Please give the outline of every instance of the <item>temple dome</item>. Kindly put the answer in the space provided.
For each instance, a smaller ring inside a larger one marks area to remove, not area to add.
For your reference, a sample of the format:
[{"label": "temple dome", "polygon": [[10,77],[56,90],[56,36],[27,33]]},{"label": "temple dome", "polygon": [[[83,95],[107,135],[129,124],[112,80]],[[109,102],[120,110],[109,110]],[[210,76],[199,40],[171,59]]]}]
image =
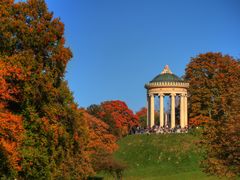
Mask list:
[{"label": "temple dome", "polygon": [[161,74],[157,75],[151,82],[150,80],[150,83],[157,82],[184,82],[183,80],[171,72],[171,70],[170,70],[168,65],[167,64]]}]

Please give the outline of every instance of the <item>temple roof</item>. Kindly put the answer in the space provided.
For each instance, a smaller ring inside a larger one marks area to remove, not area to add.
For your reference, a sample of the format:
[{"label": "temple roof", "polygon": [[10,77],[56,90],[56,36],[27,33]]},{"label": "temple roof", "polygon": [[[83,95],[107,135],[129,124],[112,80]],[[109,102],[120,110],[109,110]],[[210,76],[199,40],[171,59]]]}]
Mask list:
[{"label": "temple roof", "polygon": [[157,75],[151,82],[150,80],[150,83],[157,82],[184,82],[183,80],[171,72],[171,71],[168,65],[166,65],[161,73],[162,74]]}]

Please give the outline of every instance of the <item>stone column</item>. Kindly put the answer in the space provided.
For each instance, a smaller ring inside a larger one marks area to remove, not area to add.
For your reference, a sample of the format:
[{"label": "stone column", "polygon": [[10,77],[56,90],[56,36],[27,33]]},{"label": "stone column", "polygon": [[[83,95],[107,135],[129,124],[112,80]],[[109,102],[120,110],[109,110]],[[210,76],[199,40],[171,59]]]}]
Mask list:
[{"label": "stone column", "polygon": [[160,123],[160,127],[163,127],[164,123],[164,95],[163,94],[159,94],[159,102],[160,100],[159,104],[160,106],[159,113]]},{"label": "stone column", "polygon": [[184,99],[185,99],[184,102],[184,110],[185,110],[184,115],[185,119],[184,117],[185,120],[184,125],[187,126],[188,124],[188,112],[187,99],[187,94],[185,94]]},{"label": "stone column", "polygon": [[171,95],[171,128],[174,128],[175,126],[175,95],[173,92]]},{"label": "stone column", "polygon": [[150,124],[150,129],[154,124],[154,96],[152,93],[150,96],[150,123],[149,126]]},{"label": "stone column", "polygon": [[150,120],[149,115],[149,95],[147,93],[147,127],[148,127],[150,123],[149,122],[149,118]]},{"label": "stone column", "polygon": [[181,128],[183,128],[185,123],[184,112],[184,95],[182,94],[180,94],[180,124]]}]

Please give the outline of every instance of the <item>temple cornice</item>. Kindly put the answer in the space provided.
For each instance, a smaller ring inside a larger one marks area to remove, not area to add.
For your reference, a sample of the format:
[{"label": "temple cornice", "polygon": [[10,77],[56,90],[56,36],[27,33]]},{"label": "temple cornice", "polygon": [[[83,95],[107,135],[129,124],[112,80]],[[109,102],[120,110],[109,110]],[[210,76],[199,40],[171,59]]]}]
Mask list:
[{"label": "temple cornice", "polygon": [[187,88],[189,87],[189,83],[183,82],[152,82],[145,84],[145,88],[147,89],[154,88],[161,88],[168,87],[179,88],[177,87],[183,88]]}]

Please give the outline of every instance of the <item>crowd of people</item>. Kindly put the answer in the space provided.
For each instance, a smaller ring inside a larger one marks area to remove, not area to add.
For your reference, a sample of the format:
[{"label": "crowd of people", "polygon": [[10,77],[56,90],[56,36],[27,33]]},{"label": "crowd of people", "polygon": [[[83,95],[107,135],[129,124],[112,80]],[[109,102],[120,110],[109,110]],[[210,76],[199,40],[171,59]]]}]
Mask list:
[{"label": "crowd of people", "polygon": [[190,127],[186,126],[182,128],[178,125],[174,128],[170,128],[168,125],[161,127],[157,125],[155,125],[151,128],[149,127],[145,128],[139,127],[140,126],[132,128],[131,133],[132,134],[159,134],[176,133],[187,133],[189,128]]}]

